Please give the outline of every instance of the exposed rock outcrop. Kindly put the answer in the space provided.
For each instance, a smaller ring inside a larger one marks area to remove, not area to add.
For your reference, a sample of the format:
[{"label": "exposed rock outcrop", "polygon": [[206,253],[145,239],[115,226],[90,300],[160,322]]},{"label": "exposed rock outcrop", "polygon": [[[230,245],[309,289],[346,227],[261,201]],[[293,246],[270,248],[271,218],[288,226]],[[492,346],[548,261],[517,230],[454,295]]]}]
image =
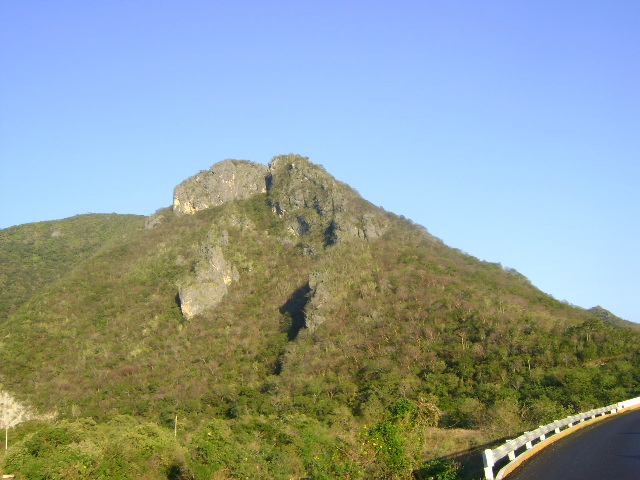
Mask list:
[{"label": "exposed rock outcrop", "polygon": [[325,314],[327,303],[332,298],[326,285],[326,279],[324,274],[317,272],[310,272],[308,282],[295,290],[284,305],[280,306],[280,313],[290,316],[291,323],[288,329],[288,335],[290,340],[294,340],[303,329],[313,332],[320,325],[326,321]]},{"label": "exposed rock outcrop", "polygon": [[144,226],[145,230],[151,230],[155,228],[159,225],[165,220],[165,216],[160,212],[157,212],[152,215],[148,217],[147,218]]},{"label": "exposed rock outcrop", "polygon": [[311,163],[307,158],[292,154],[274,157],[270,163],[267,181],[270,202],[276,212],[280,215],[284,215],[300,209],[310,209],[314,211],[321,217],[330,218],[345,210],[348,200],[359,195],[347,185],[339,182],[325,171],[323,167]]},{"label": "exposed rock outcrop", "polygon": [[[355,190],[328,174],[322,166],[313,164],[306,157],[291,154],[274,157],[268,166],[243,160],[224,160],[180,183],[174,190],[173,211],[177,214],[188,214],[232,201],[249,198],[255,194],[267,192],[269,202],[275,213],[288,219],[290,233],[299,236],[313,234],[322,235],[325,245],[331,245],[346,237],[357,237],[369,240],[381,236],[388,226],[385,219],[371,208],[363,207],[366,203]],[[154,218],[148,222],[147,228],[153,228],[162,218]]]},{"label": "exposed rock outcrop", "polygon": [[[314,164],[304,157],[291,154],[274,157],[268,166],[246,161],[225,160],[184,181],[175,188],[173,210],[176,214],[187,214],[233,201],[245,199],[266,191],[266,198],[274,213],[284,219],[291,235],[306,238],[303,254],[313,254],[316,248],[321,249],[348,238],[371,240],[380,237],[388,227],[388,220],[381,211],[361,198],[355,190],[328,174],[322,166]],[[193,273],[179,284],[179,299],[184,317],[191,318],[208,310],[219,303],[226,293],[228,285],[238,279],[238,270],[223,256],[224,238],[212,233],[215,238],[210,238],[200,246],[199,258]],[[304,327],[312,331],[325,321],[322,311],[326,291],[320,278],[312,277],[309,281],[309,301],[304,310]],[[232,216],[232,222],[227,219],[226,228],[253,228],[249,220]],[[147,227],[152,228],[163,219],[159,217],[150,219]],[[295,317],[297,328],[302,327],[300,320]],[[302,316],[301,310],[295,315]]]},{"label": "exposed rock outcrop", "polygon": [[177,214],[187,214],[222,204],[230,201],[248,198],[256,194],[266,192],[266,186],[265,181],[268,169],[265,165],[247,161],[227,159],[213,165],[209,170],[203,171],[187,179],[174,188],[173,211]]},{"label": "exposed rock outcrop", "polygon": [[222,247],[228,243],[228,235],[225,230],[220,233],[210,232],[208,239],[200,245],[199,259],[192,274],[183,280],[178,286],[178,292],[182,313],[188,320],[216,306],[227,293],[228,285],[238,280],[239,274],[235,266],[224,257]]},{"label": "exposed rock outcrop", "polygon": [[308,300],[305,306],[305,326],[309,331],[314,332],[320,325],[326,321],[324,314],[325,307],[330,298],[330,294],[325,284],[325,279],[323,275],[316,272],[312,272],[309,277],[308,288],[309,286]]},{"label": "exposed rock outcrop", "polygon": [[373,240],[382,236],[386,232],[389,227],[389,220],[383,215],[372,210],[371,212],[365,213],[351,217],[347,224],[351,230],[350,235],[367,240]]},{"label": "exposed rock outcrop", "polygon": [[273,209],[278,215],[289,219],[289,231],[300,236],[310,233],[317,233],[323,236],[325,245],[331,245],[346,237],[358,237],[366,239],[376,238],[383,234],[387,227],[387,223],[381,215],[373,213],[373,209],[354,189],[337,180],[325,171],[323,167],[312,163],[306,157],[290,154],[275,157],[270,163],[267,179],[268,199]]}]

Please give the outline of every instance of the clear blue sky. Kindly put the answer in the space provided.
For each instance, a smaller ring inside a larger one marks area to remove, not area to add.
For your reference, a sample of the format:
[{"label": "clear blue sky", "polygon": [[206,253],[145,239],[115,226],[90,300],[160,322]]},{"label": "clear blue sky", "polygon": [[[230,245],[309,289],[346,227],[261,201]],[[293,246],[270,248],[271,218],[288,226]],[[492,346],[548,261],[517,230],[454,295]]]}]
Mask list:
[{"label": "clear blue sky", "polygon": [[275,155],[294,152],[308,157],[377,205],[418,222],[446,243],[479,258],[516,268],[546,293],[584,308],[600,305],[629,320],[640,320],[640,0],[379,1],[375,0],[206,1],[120,0],[64,1],[0,0],[0,228],[89,212],[149,214],[171,204],[175,184],[227,157],[267,163]]}]

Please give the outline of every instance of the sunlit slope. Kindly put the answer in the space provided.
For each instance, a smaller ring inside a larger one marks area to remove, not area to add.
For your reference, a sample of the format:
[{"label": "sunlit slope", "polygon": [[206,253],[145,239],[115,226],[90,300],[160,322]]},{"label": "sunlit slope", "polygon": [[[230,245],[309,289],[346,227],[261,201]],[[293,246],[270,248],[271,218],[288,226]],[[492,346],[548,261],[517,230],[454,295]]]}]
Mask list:
[{"label": "sunlit slope", "polygon": [[[259,196],[179,218],[166,211],[164,222],[152,230],[138,232],[128,240],[93,255],[60,280],[35,296],[5,322],[3,350],[12,361],[2,366],[4,383],[49,410],[74,405],[82,412],[100,415],[115,408],[152,416],[189,404],[195,411],[213,407],[223,414],[234,405],[245,388],[270,392],[263,399],[272,408],[292,408],[292,398],[331,392],[326,410],[343,403],[362,413],[371,400],[383,404],[400,393],[405,396],[434,395],[445,408],[460,392],[473,395],[488,382],[503,386],[524,381],[524,375],[558,366],[571,366],[605,355],[614,355],[620,345],[599,342],[577,347],[567,334],[586,323],[602,335],[624,343],[627,333],[605,326],[586,311],[568,306],[539,291],[517,272],[483,262],[450,248],[407,220],[382,212],[389,225],[385,234],[372,241],[352,237],[326,247],[324,235],[302,237],[291,232],[286,220],[274,215],[264,194]],[[237,281],[229,285],[228,293],[214,309],[187,321],[181,313],[177,285],[195,269],[202,244],[223,233],[228,240],[222,252],[240,273]],[[258,395],[246,404],[262,409]]]}]

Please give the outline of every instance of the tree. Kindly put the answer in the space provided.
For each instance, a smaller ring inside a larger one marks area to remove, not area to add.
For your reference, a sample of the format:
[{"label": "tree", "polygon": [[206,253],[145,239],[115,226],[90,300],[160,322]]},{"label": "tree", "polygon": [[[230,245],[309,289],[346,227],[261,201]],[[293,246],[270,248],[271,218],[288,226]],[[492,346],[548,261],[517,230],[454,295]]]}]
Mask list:
[{"label": "tree", "polygon": [[15,400],[11,395],[6,392],[0,391],[0,419],[2,428],[5,430],[5,449],[8,449],[8,429],[18,424],[29,419],[30,415],[29,409]]}]

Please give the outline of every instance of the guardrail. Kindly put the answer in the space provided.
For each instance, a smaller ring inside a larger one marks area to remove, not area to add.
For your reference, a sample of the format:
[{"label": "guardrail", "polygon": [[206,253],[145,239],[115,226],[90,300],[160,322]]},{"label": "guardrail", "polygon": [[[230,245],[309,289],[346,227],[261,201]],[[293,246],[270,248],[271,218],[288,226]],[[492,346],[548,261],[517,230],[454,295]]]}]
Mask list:
[{"label": "guardrail", "polygon": [[[582,423],[587,420],[595,418],[599,415],[602,416],[616,413],[620,410],[635,406],[640,404],[640,397],[617,403],[613,405],[592,410],[591,411],[568,417],[563,420],[559,420],[530,432],[527,432],[515,439],[508,441],[495,449],[488,449],[483,452],[483,457],[485,476],[486,480],[494,480],[493,468],[495,464],[507,456],[511,462],[500,470],[497,477],[498,480],[502,479],[505,469],[515,461],[517,456],[533,448],[534,444],[538,445],[546,441],[548,436],[554,435],[560,433],[563,429],[568,430],[577,424]],[[523,447],[527,448],[519,453],[516,452]]]}]

